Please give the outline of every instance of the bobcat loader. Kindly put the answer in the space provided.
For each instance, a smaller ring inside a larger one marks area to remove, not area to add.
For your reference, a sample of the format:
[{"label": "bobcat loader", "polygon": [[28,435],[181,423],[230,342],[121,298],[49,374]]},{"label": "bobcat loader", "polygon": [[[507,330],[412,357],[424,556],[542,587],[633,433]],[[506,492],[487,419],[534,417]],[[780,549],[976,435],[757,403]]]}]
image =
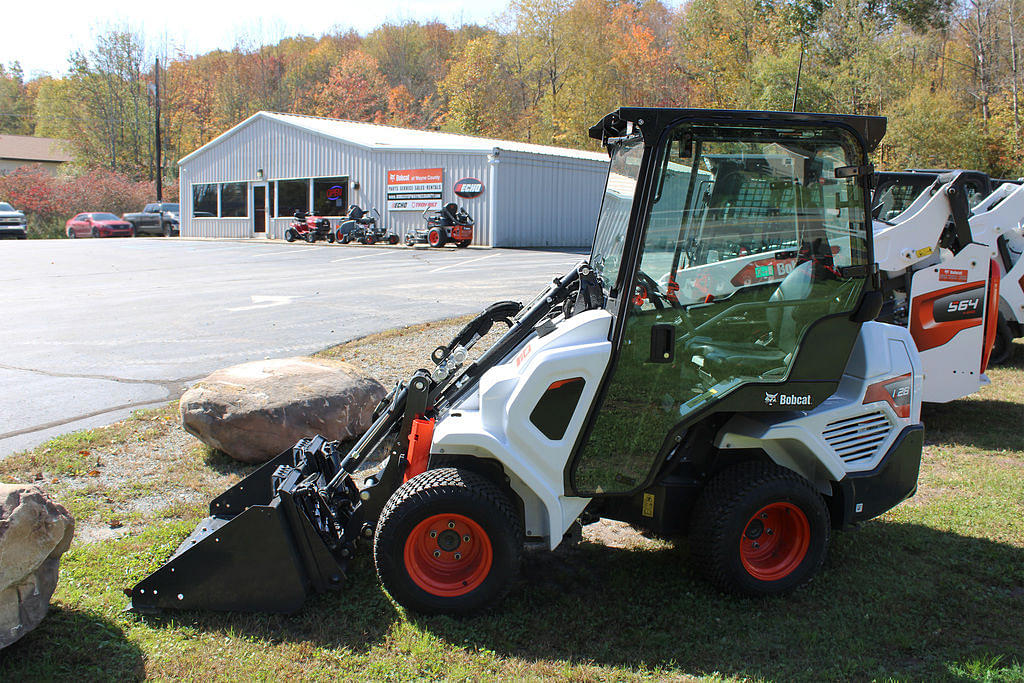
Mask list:
[{"label": "bobcat loader", "polygon": [[[952,366],[987,352],[987,366],[1004,362],[1009,355],[1013,338],[1024,336],[1024,265],[1015,270],[1024,247],[1024,186],[1011,182],[1003,183],[985,197],[978,194],[978,172],[961,171],[942,174],[906,172],[886,175],[923,178],[918,186],[924,188],[903,210],[885,220],[875,220],[876,242],[886,241],[893,245],[893,255],[905,250],[906,256],[892,260],[883,267],[898,294],[896,317],[908,323],[907,286],[915,271],[940,268],[939,277],[927,285],[919,283],[918,296],[930,292],[951,290],[951,278],[964,276],[962,264],[975,259],[980,253],[976,247],[962,255],[963,248],[973,244],[985,247],[999,281],[976,273],[970,277],[990,280],[985,289],[990,296],[973,298],[975,302],[991,301],[999,304],[991,310],[994,328],[990,328],[988,314],[972,305],[964,312],[972,316],[951,318],[947,315],[934,322],[934,328],[956,332],[971,327],[982,327],[985,333],[977,340],[971,333],[953,341],[953,347],[947,347],[942,335],[924,331],[919,324],[914,332],[926,363],[926,383],[952,370]],[[955,370],[964,381],[960,392],[941,392],[948,401],[971,393],[987,381],[983,375],[985,368],[973,373],[964,366]],[[885,214],[885,204],[875,204],[875,215]],[[926,388],[924,401],[932,401],[936,394]],[[942,349],[931,354],[925,353],[935,348]],[[937,365],[929,362],[929,358],[935,358]]]},{"label": "bobcat loader", "polygon": [[[694,565],[715,587],[747,595],[775,595],[805,584],[821,569],[833,531],[878,516],[915,493],[923,440],[920,412],[923,378],[920,357],[907,327],[875,321],[883,301],[870,226],[868,155],[884,135],[885,119],[879,117],[622,107],[589,130],[610,152],[610,169],[590,258],[555,280],[526,306],[507,301],[492,305],[431,356],[432,366],[418,371],[383,400],[368,431],[350,448],[317,436],[302,440],[212,501],[209,514],[163,566],[128,590],[134,609],[186,608],[290,612],[312,593],[342,586],[349,561],[362,546],[371,551],[379,580],[396,601],[415,612],[464,614],[493,605],[514,586],[523,545],[553,549],[599,517],[619,519],[664,535],[687,535]],[[687,294],[673,284],[674,274],[718,262],[737,242],[761,249],[765,258],[794,262],[780,281],[734,282],[728,271],[710,269],[716,294]],[[743,181],[757,182],[781,199],[759,211],[731,212]],[[470,350],[497,323],[509,328],[475,360]]]},{"label": "bobcat loader", "polygon": [[[979,204],[973,217],[968,204],[963,173],[954,173],[941,176],[907,208],[889,221],[874,220],[875,258],[882,273],[888,302],[880,319],[908,327],[918,349],[925,375],[922,398],[923,402],[947,402],[967,396],[989,382],[986,372],[997,333],[1002,289],[998,245],[1006,242],[998,233],[1008,210],[1024,217],[1024,204],[1004,201],[998,205],[987,200]],[[1024,296],[1019,294],[1013,299],[1024,303]]]}]

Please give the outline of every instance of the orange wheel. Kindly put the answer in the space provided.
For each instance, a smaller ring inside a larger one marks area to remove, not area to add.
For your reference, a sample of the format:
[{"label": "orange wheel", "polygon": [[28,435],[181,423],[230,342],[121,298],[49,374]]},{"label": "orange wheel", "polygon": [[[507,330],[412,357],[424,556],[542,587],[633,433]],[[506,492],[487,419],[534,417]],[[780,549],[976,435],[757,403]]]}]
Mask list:
[{"label": "orange wheel", "polygon": [[801,509],[789,502],[776,502],[765,506],[752,516],[745,526],[740,542],[740,556],[742,564],[750,575],[762,581],[776,581],[788,576],[800,566],[808,552],[811,536],[809,520]]},{"label": "orange wheel", "polygon": [[490,478],[476,472],[450,467],[441,467],[422,472],[401,485],[389,499],[381,513],[375,533],[373,555],[378,576],[388,593],[407,609],[423,613],[467,614],[492,606],[504,596],[513,584],[518,571],[523,541],[522,523],[508,491]]},{"label": "orange wheel", "polygon": [[689,541],[691,558],[696,569],[720,589],[741,594],[761,596],[782,594],[805,584],[821,569],[826,556],[830,538],[831,520],[825,501],[812,484],[797,473],[770,462],[746,461],[726,468],[710,479],[699,496],[690,522]]},{"label": "orange wheel", "polygon": [[429,593],[441,597],[453,597],[463,595],[479,587],[490,572],[493,561],[493,552],[489,537],[481,526],[468,517],[456,514],[438,514],[425,519],[417,525],[407,539],[404,551],[404,562],[409,575],[418,586]]}]

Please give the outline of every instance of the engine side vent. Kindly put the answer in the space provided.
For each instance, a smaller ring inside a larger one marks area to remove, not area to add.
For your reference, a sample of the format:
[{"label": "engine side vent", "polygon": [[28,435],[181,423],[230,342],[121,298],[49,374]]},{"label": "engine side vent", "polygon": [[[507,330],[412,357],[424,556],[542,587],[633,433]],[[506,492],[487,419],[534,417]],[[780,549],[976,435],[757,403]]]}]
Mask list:
[{"label": "engine side vent", "polygon": [[882,412],[876,411],[828,423],[822,433],[825,440],[840,458],[847,463],[854,463],[874,457],[891,432],[892,427]]}]

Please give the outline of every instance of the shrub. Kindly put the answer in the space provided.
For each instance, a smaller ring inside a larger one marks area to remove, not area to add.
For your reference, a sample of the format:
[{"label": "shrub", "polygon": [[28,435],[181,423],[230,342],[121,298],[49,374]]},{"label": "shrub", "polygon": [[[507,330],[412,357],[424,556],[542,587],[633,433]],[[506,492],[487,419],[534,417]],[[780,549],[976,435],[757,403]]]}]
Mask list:
[{"label": "shrub", "polygon": [[[78,213],[103,211],[119,215],[141,210],[145,204],[155,200],[155,183],[146,181],[134,181],[115,173],[100,169],[89,170],[75,175],[54,176],[38,166],[21,167],[8,175],[0,175],[0,199],[25,212],[28,219],[29,238],[50,238],[64,236],[64,222]],[[178,191],[177,184],[171,183],[166,186],[165,200],[175,201]]]}]

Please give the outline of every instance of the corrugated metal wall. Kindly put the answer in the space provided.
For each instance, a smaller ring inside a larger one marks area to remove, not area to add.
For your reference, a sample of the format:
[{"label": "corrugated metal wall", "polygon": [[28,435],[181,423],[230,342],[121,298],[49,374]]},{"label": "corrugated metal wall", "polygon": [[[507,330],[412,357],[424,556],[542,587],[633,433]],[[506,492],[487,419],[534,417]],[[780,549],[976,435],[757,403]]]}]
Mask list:
[{"label": "corrugated metal wall", "polygon": [[493,247],[590,247],[594,237],[608,166],[608,162],[532,155],[502,151],[494,165],[496,178],[495,237]]},{"label": "corrugated metal wall", "polygon": [[[603,162],[500,151],[496,159],[484,152],[438,153],[434,151],[415,152],[365,148],[330,139],[260,116],[180,165],[181,235],[192,237],[253,237],[252,184],[280,179],[349,176],[349,202],[380,211],[384,225],[401,236],[424,223],[419,212],[386,212],[386,174],[388,170],[431,168],[444,168],[444,202],[453,201],[466,208],[476,221],[474,245],[531,247],[550,246],[590,247],[608,163]],[[248,218],[192,218],[192,187],[194,183],[249,182]],[[484,194],[472,199],[456,197],[451,190],[457,181],[470,176],[484,182]],[[269,236],[282,239],[289,219],[272,219]],[[263,169],[263,181],[257,180],[257,169]],[[356,181],[360,189],[350,189]]]}]

